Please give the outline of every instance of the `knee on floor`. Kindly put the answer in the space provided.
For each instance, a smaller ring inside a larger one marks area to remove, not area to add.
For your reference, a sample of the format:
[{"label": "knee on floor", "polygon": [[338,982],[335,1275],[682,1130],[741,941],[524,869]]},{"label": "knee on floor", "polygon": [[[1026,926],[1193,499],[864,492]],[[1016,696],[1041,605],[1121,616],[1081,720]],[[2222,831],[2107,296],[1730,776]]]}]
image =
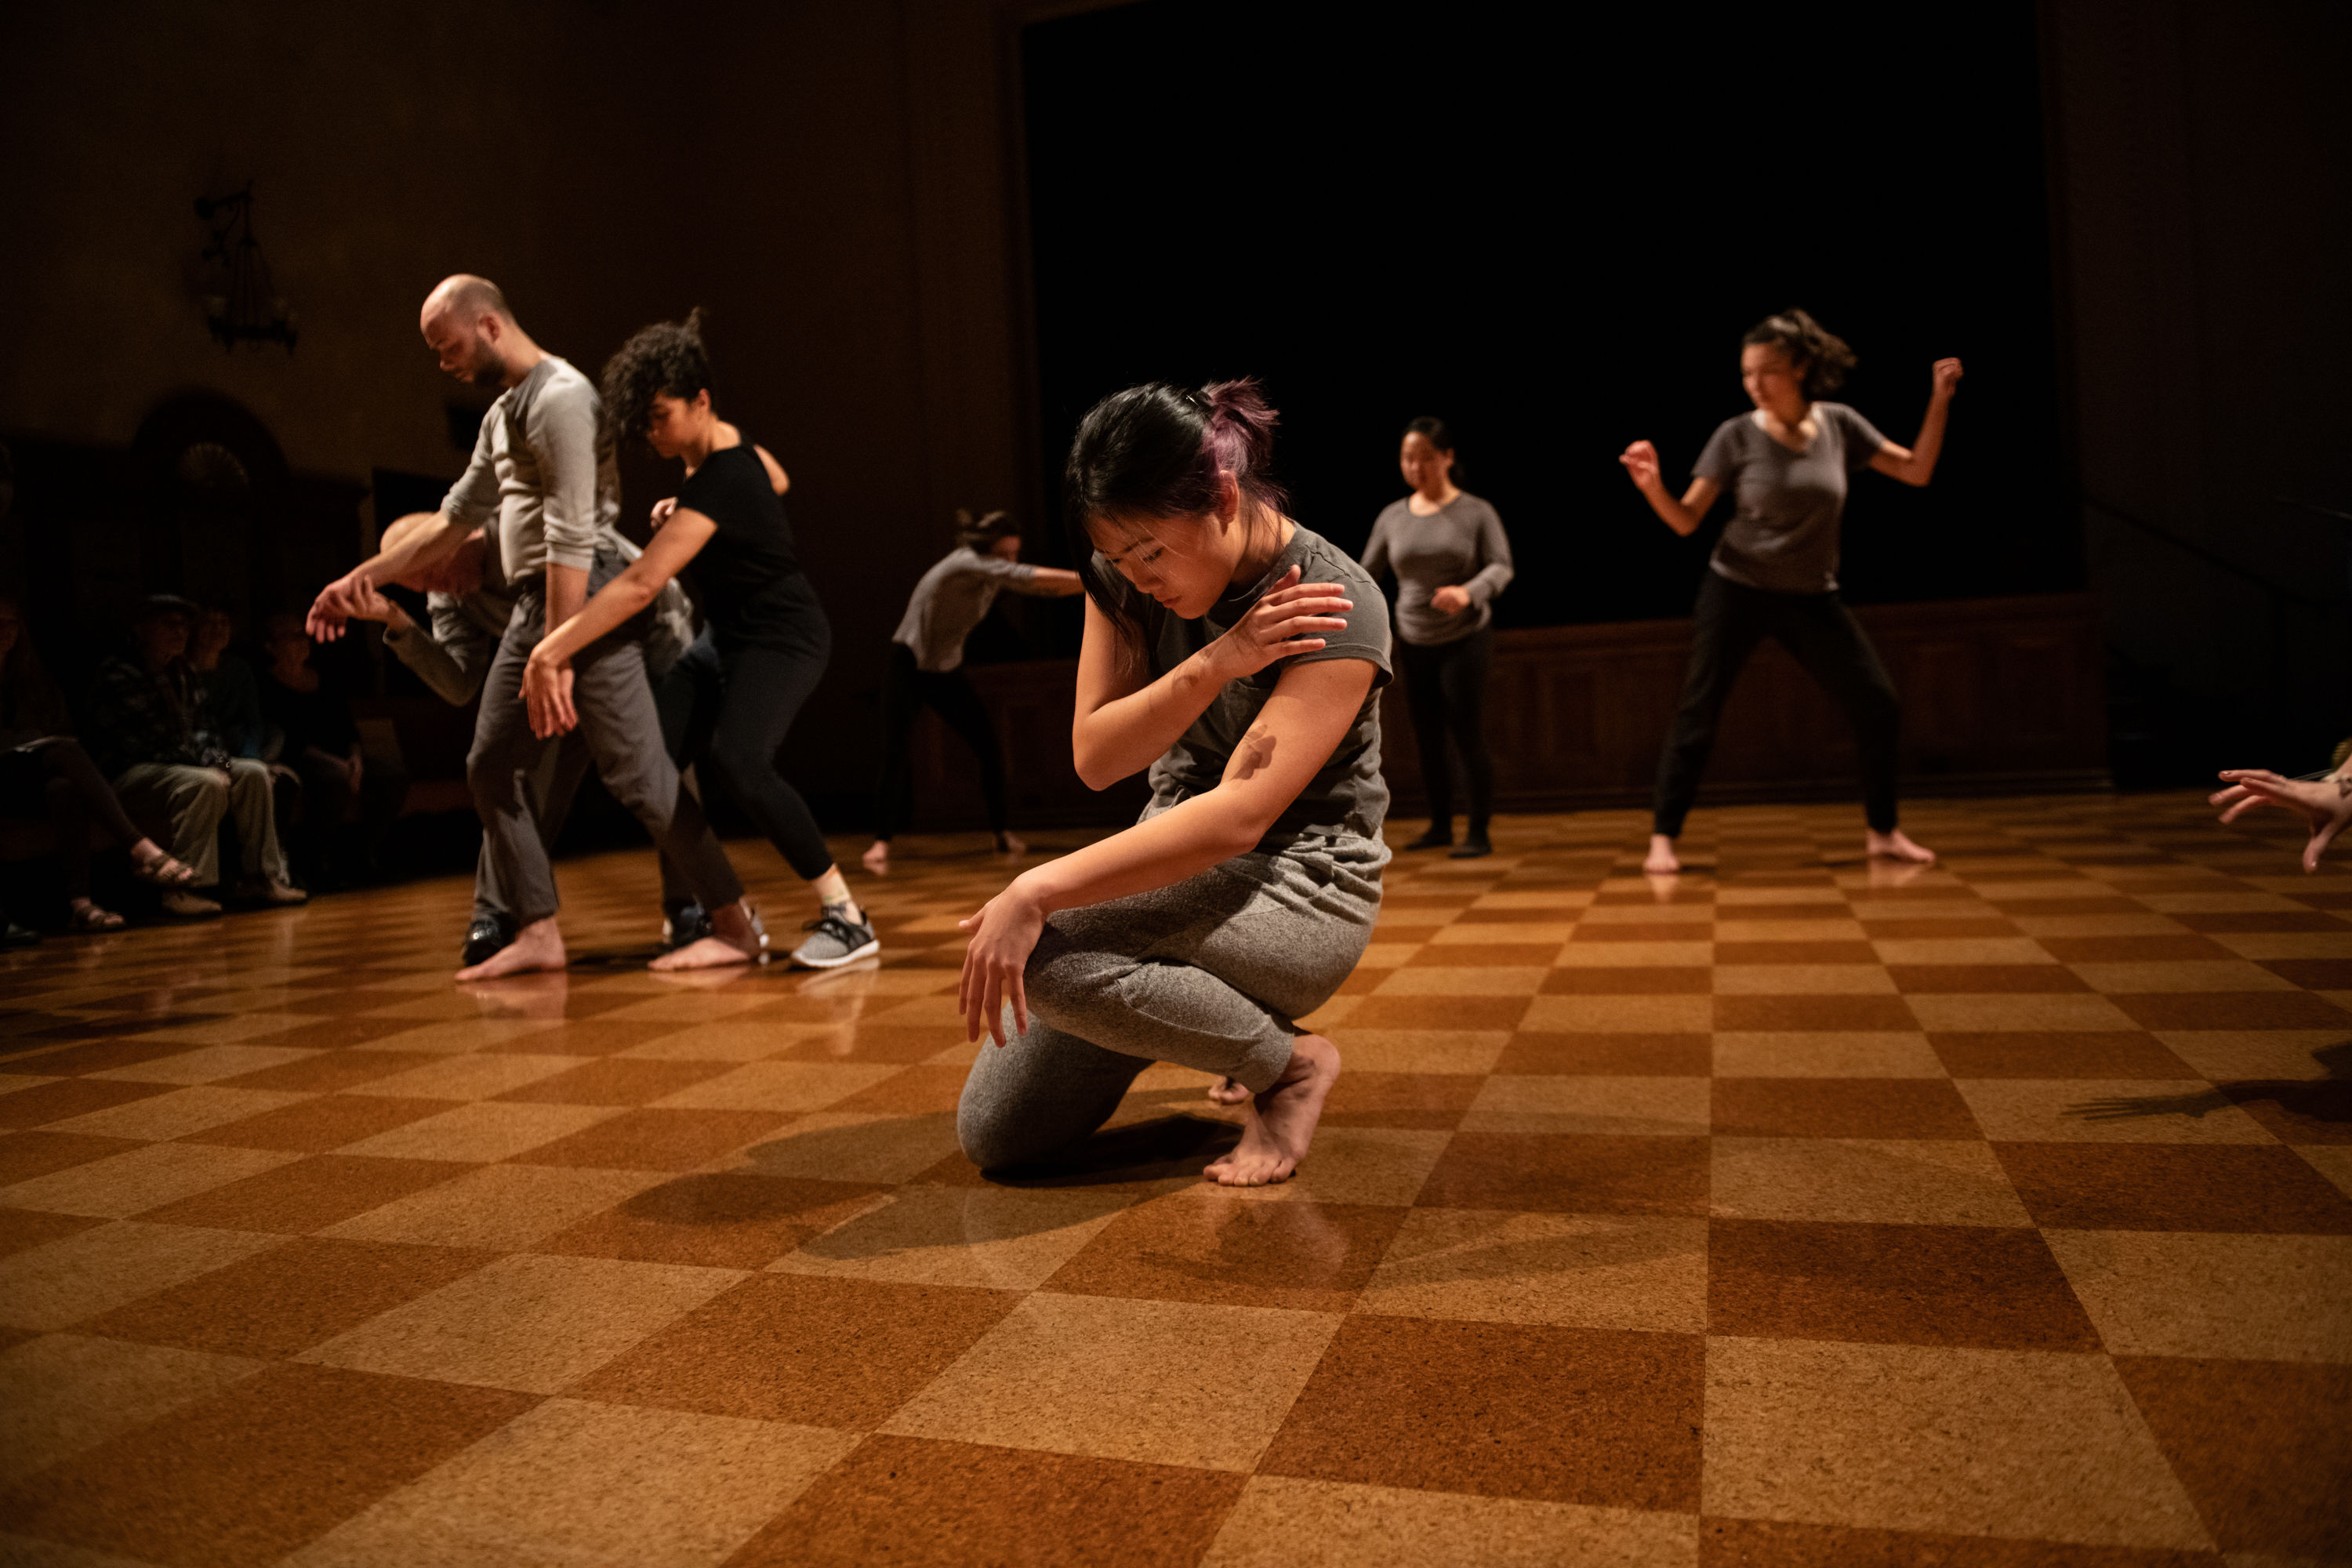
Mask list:
[{"label": "knee on floor", "polygon": [[965,1105],[958,1110],[957,1129],[959,1143],[967,1159],[983,1172],[1038,1163],[1056,1152],[1041,1139],[1001,1113],[977,1110]]}]

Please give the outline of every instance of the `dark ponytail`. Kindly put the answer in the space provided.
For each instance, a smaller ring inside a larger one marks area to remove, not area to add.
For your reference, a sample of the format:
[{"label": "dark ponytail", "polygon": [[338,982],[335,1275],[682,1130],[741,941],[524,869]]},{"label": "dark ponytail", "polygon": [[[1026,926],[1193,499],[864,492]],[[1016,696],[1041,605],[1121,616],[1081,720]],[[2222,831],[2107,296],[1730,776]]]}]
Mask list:
[{"label": "dark ponytail", "polygon": [[1244,500],[1245,523],[1262,510],[1281,515],[1287,498],[1271,476],[1273,437],[1278,416],[1254,379],[1244,378],[1188,390],[1160,382],[1130,387],[1102,399],[1082,418],[1065,466],[1064,485],[1066,526],[1072,555],[1087,595],[1132,644],[1142,631],[1121,585],[1097,569],[1089,524],[1097,520],[1194,518],[1216,510],[1223,473],[1233,475]]},{"label": "dark ponytail", "polygon": [[1743,345],[1770,345],[1780,347],[1801,375],[1801,390],[1808,399],[1819,399],[1838,389],[1859,361],[1845,341],[1830,332],[1804,310],[1793,307],[1758,324],[1742,338]]}]

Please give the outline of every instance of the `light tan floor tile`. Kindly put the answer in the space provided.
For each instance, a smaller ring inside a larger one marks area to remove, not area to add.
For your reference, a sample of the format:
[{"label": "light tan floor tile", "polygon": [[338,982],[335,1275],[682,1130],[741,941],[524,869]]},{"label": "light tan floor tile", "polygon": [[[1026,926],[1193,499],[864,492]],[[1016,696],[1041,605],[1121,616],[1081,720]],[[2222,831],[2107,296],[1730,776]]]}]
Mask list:
[{"label": "light tan floor tile", "polygon": [[1393,970],[1404,964],[1426,944],[1419,942],[1376,942],[1369,944],[1358,963],[1357,970]]},{"label": "light tan floor tile", "polygon": [[1727,910],[1715,927],[1714,940],[1721,942],[1821,942],[1824,941],[1856,942],[1864,940],[1866,933],[1857,920],[1846,919],[1795,920],[1757,920],[1735,918]]},{"label": "light tan floor tile", "polygon": [[1871,943],[1882,964],[1906,965],[1947,963],[1977,965],[2047,964],[2057,961],[2031,937],[1927,939],[1916,937],[1878,939]]},{"label": "light tan floor tile", "polygon": [[297,1359],[364,1371],[555,1394],[746,1276],[741,1271],[526,1254],[509,1256],[438,1290],[385,1311],[360,1327],[319,1345]]},{"label": "light tan floor tile", "polygon": [[47,1131],[158,1141],[176,1139],[309,1098],[308,1094],[195,1085],[47,1124]]},{"label": "light tan floor tile", "polygon": [[1716,1515],[2126,1546],[2210,1549],[2204,1527],[2105,1356],[1892,1345],[1715,1338],[1708,1342],[1703,1511]]},{"label": "light tan floor tile", "polygon": [[531,1035],[548,1034],[561,1026],[561,1018],[531,1019],[501,1019],[451,1020],[427,1024],[372,1042],[370,1049],[467,1057]]},{"label": "light tan floor tile", "polygon": [[1222,1195],[1245,1201],[1274,1202],[1303,1201],[1379,1205],[1408,1205],[1417,1196],[1451,1138],[1449,1132],[1357,1127],[1335,1127],[1326,1124],[1317,1131],[1309,1154],[1290,1181],[1267,1187],[1219,1189]]},{"label": "light tan floor tile", "polygon": [[1252,1478],[1229,1520],[1202,1562],[1202,1568],[1347,1568],[1364,1563],[1412,1564],[1415,1568],[1544,1568],[1570,1561],[1594,1568],[1695,1568],[1699,1557],[1697,1516],[1260,1476]]},{"label": "light tan floor tile", "polygon": [[601,1019],[627,1022],[635,1021],[667,1024],[689,1019],[703,1023],[715,1023],[767,1004],[773,999],[771,994],[760,988],[741,986],[701,992],[673,990],[598,1014]]},{"label": "light tan floor tile", "polygon": [[1910,994],[1906,1000],[1924,1030],[1930,1032],[2028,1031],[2122,1031],[2137,1029],[2135,1022],[2105,997],[2093,994]]},{"label": "light tan floor tile", "polygon": [[1955,1085],[1990,1139],[2003,1142],[2072,1142],[2268,1143],[2277,1141],[2245,1111],[2203,1086],[2165,1080],[2013,1079],[1954,1079]]},{"label": "light tan floor tile", "polygon": [[152,1144],[26,1181],[0,1190],[0,1205],[100,1217],[124,1218],[301,1158],[287,1152],[173,1142]]},{"label": "light tan floor tile", "polygon": [[697,1568],[719,1563],[857,1442],[856,1435],[781,1423],[557,1399],[542,1404],[285,1560],[289,1568],[407,1568],[423,1563],[503,1568]]},{"label": "light tan floor tile", "polygon": [[1714,965],[1712,972],[1712,991],[1717,994],[1892,994],[1897,989],[1886,970],[1879,964],[1803,964]]},{"label": "light tan floor tile", "polygon": [[100,1226],[0,1258],[0,1324],[32,1330],[59,1330],[289,1241],[289,1237],[217,1229],[123,1222]]},{"label": "light tan floor tile", "polygon": [[2264,1079],[2309,1080],[2330,1077],[2327,1067],[2316,1058],[2316,1053],[2344,1041],[2342,1030],[2271,1030],[2232,1031],[2156,1031],[2158,1039],[2211,1083]]},{"label": "light tan floor tile", "polygon": [[1471,966],[1402,968],[1392,971],[1375,987],[1375,995],[1486,995],[1517,996],[1531,994],[1541,984],[1547,970],[1540,967],[1495,967]]},{"label": "light tan floor tile", "polygon": [[1474,920],[1478,910],[1520,910],[1539,909],[1584,910],[1592,905],[1594,896],[1589,891],[1569,890],[1493,891],[1476,898],[1465,918]]},{"label": "light tan floor tile", "polygon": [[1278,1428],[1341,1321],[1331,1314],[1041,1293],[1031,1296],[897,1414],[883,1429],[895,1434],[1227,1470],[1250,1469]]},{"label": "light tan floor tile", "polygon": [[[773,1061],[755,1060],[651,1102],[660,1108],[785,1111],[815,1111],[838,1102],[901,1071],[899,1063]],[[789,1042],[778,1040],[772,1049],[782,1049]]]},{"label": "light tan floor tile", "polygon": [[1706,1223],[1698,1219],[1633,1215],[1590,1215],[1419,1208],[1412,1210],[1358,1303],[1358,1310],[1392,1315],[1566,1325],[1583,1328],[1685,1332],[1705,1331],[1706,1280]]},{"label": "light tan floor tile", "polygon": [[1497,1076],[1487,1079],[1460,1124],[1463,1131],[1498,1132],[1544,1132],[1706,1137],[1711,1131],[1711,1084],[1700,1078],[1571,1076]]},{"label": "light tan floor tile", "polygon": [[2109,994],[2287,991],[2298,989],[2294,984],[2252,962],[2222,960],[2082,963],[2072,964],[2073,971],[2095,991]]},{"label": "light tan floor tile", "polygon": [[1783,906],[1799,904],[1837,906],[1846,904],[1848,895],[1839,887],[1817,886],[1791,888],[1756,888],[1727,886],[1717,889],[1715,901],[1720,910],[1730,911],[1744,906],[1761,905]]},{"label": "light tan floor tile", "polygon": [[525,1102],[481,1101],[459,1106],[352,1143],[338,1152],[345,1154],[438,1161],[492,1162],[509,1159],[622,1113],[623,1108]]},{"label": "light tan floor tile", "polygon": [[1047,1190],[915,1186],[903,1189],[866,1214],[812,1240],[769,1267],[775,1271],[822,1274],[913,1283],[1030,1290],[1041,1284],[1097,1234],[1129,1201],[1127,1195],[1074,1189]]},{"label": "light tan floor tile", "polygon": [[2246,1360],[2352,1363],[2352,1237],[2046,1230],[2043,1236],[2111,1353]]},{"label": "light tan floor tile", "polygon": [[1703,967],[1713,963],[1714,942],[1702,940],[1686,942],[1567,942],[1554,962],[1554,967]]},{"label": "light tan floor tile", "polygon": [[1334,1037],[1343,1057],[1343,1071],[1461,1074],[1490,1073],[1510,1039],[1510,1030],[1399,1030],[1364,1029],[1341,1031]]},{"label": "light tan floor tile", "polygon": [[[283,1065],[320,1054],[317,1050],[247,1045],[217,1044],[172,1056],[89,1075],[93,1078],[128,1081],[198,1084]],[[314,1017],[298,1017],[272,1020],[269,1032],[322,1021]],[[165,1039],[176,1037],[170,1033],[159,1032],[145,1038]]]},{"label": "light tan floor tile", "polygon": [[1713,1001],[1707,994],[1648,994],[1643,995],[1560,994],[1534,996],[1519,1026],[1530,1031],[1664,1033],[1706,1032],[1713,1026]]},{"label": "light tan floor tile", "polygon": [[11,1480],[248,1377],[264,1364],[254,1360],[58,1332],[28,1341],[0,1354],[0,1479]]},{"label": "light tan floor tile", "polygon": [[360,1085],[348,1091],[385,1097],[467,1100],[485,1100],[582,1066],[583,1058],[564,1055],[523,1053],[503,1054],[452,1054],[444,1059]]},{"label": "light tan floor tile", "polygon": [[485,1165],[452,1180],[393,1201],[318,1233],[331,1237],[502,1250],[522,1249],[552,1233],[670,1178],[658,1173],[508,1164]]},{"label": "light tan floor tile", "polygon": [[753,1062],[774,1057],[812,1037],[849,1034],[836,1025],[756,1025],[721,1022],[701,1026],[675,1034],[660,1037],[614,1054],[619,1058],[637,1059]]},{"label": "light tan floor tile", "polygon": [[1575,931],[1574,921],[1518,923],[1480,922],[1472,918],[1438,928],[1427,941],[1435,945],[1481,945],[1505,943],[1569,943]]},{"label": "light tan floor tile", "polygon": [[0,1076],[0,1096],[52,1082],[63,1081],[56,1077],[13,1073]]},{"label": "light tan floor tile", "polygon": [[1947,1077],[1945,1068],[1922,1033],[1858,1031],[1788,1031],[1746,1032],[1717,1032],[1713,1040],[1713,1069],[1717,1077],[1927,1078]]},{"label": "light tan floor tile", "polygon": [[2352,1196],[2352,1145],[2312,1146],[2298,1147],[2296,1152],[2347,1194]]},{"label": "light tan floor tile", "polygon": [[1912,1140],[1753,1139],[1717,1137],[1711,1150],[1712,1213],[1722,1217],[1871,1223],[2021,1226],[2031,1222],[1990,1145],[1980,1142]]},{"label": "light tan floor tile", "polygon": [[787,1124],[761,1142],[726,1158],[713,1168],[750,1170],[764,1174],[849,1182],[898,1183],[908,1181],[959,1150],[952,1112],[903,1117],[821,1111]]}]

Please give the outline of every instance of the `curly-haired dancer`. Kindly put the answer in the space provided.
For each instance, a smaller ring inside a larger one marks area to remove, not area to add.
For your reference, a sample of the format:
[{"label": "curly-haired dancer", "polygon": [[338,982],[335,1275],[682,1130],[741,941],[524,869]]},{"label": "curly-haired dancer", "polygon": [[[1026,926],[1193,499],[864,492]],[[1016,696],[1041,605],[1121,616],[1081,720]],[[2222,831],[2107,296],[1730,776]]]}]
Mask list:
[{"label": "curly-haired dancer", "polygon": [[1849,475],[1866,467],[1916,487],[1928,484],[1942,446],[1949,402],[1963,369],[1957,357],[1935,362],[1927,410],[1913,447],[1893,444],[1847,405],[1822,400],[1856,363],[1850,348],[1800,309],[1769,317],[1745,335],[1740,357],[1743,385],[1755,409],[1722,423],[1706,446],[1680,500],[1664,489],[1657,450],[1649,440],[1635,440],[1619,459],[1656,515],[1678,534],[1692,534],[1727,486],[1733,490],[1736,511],[1714,552],[1696,602],[1693,648],[1681,702],[1661,759],[1646,872],[1679,871],[1675,847],[1714,742],[1722,704],[1749,657],[1767,636],[1778,639],[1844,710],[1856,727],[1864,789],[1867,854],[1922,864],[1936,858],[1897,826],[1896,765],[1899,707],[1894,688],[1871,644],[1841,599],[1835,574]]},{"label": "curly-haired dancer", "polygon": [[[663,734],[673,758],[728,792],[819,896],[820,912],[793,958],[813,967],[835,967],[878,952],[877,935],[852,895],[803,797],[776,769],[776,752],[830,658],[830,626],[803,571],[781,498],[790,482],[780,463],[713,411],[710,369],[697,311],[684,322],[654,324],[635,334],[605,365],[602,383],[606,426],[615,438],[643,438],[660,456],[683,459],[688,478],[679,493],[654,507],[655,538],[645,552],[535,649],[523,684],[535,730],[558,734],[572,724],[568,667],[572,655],[648,608],[671,578],[684,572],[705,613],[706,629],[663,679],[659,694]],[[703,910],[668,860],[664,860],[665,906],[679,955],[706,951],[719,963],[717,939],[695,934]]]}]

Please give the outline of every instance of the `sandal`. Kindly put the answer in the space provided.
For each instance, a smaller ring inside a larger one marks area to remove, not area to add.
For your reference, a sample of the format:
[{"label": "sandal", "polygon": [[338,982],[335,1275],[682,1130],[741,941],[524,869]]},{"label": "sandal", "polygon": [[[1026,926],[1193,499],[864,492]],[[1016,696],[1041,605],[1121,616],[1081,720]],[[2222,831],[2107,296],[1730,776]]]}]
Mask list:
[{"label": "sandal", "polygon": [[122,915],[92,904],[86,904],[69,910],[68,930],[77,933],[100,933],[121,930],[126,922]]},{"label": "sandal", "polygon": [[184,889],[194,881],[196,874],[194,868],[180,861],[167,852],[161,852],[153,858],[142,862],[134,859],[131,867],[132,874],[140,879],[160,888],[170,889]]}]

